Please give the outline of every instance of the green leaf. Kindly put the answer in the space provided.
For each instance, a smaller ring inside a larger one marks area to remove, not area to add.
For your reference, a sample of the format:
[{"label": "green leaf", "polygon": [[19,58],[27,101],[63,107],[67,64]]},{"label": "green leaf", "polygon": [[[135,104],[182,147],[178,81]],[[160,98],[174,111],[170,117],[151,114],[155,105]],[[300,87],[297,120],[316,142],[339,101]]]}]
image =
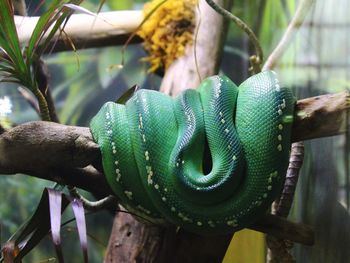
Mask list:
[{"label": "green leaf", "polygon": [[128,100],[135,92],[137,89],[138,91],[138,87],[139,86],[135,85],[130,88],[123,94],[117,99],[116,103],[121,104],[125,104]]},{"label": "green leaf", "polygon": [[0,3],[0,45],[10,58],[13,63],[19,68],[20,73],[26,72],[26,69],[20,46],[16,28],[13,16],[12,4],[10,0],[2,0]]},{"label": "green leaf", "polygon": [[59,5],[60,7],[61,1],[59,0],[55,0],[50,6],[48,10],[43,14],[40,17],[33,31],[28,44],[26,52],[28,58],[32,58],[35,49],[44,35],[48,29],[50,25],[54,22],[54,19],[51,19],[56,15],[57,15]]}]

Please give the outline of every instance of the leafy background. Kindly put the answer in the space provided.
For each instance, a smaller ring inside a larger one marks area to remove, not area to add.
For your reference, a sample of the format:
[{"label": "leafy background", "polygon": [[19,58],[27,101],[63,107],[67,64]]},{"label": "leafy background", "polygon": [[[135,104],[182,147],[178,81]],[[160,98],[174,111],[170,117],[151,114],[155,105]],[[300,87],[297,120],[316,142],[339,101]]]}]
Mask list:
[{"label": "leafy background", "polygon": [[[350,236],[349,200],[350,192],[348,135],[306,141],[306,154],[294,204],[290,219],[314,225],[316,233],[316,243],[314,247],[296,246],[293,252],[298,262],[348,262],[350,251],[348,247]],[[139,61],[145,54],[140,45],[130,45],[126,52],[126,63],[124,68],[108,70],[111,65],[119,64],[121,60],[121,47],[112,47],[97,49],[79,50],[77,54],[80,62],[80,66],[69,51],[45,56],[45,61],[49,68],[50,76],[50,84],[60,119],[64,124],[87,126],[91,118],[105,101],[115,99],[129,87],[137,84],[144,88],[157,89],[160,82],[160,76],[146,74],[147,66]],[[292,88],[299,99],[316,95],[348,89],[350,82],[350,54],[350,18],[347,12],[350,8],[350,2],[346,0],[318,0],[291,46],[276,69],[283,83]],[[235,0],[233,12],[247,22],[257,32],[266,56],[271,52],[284,32],[299,1],[295,0]],[[39,200],[42,189],[51,183],[21,175],[0,177],[0,201],[1,239],[3,243],[30,214]],[[247,78],[248,56],[248,41],[235,26],[231,25],[223,56],[222,71],[238,83]],[[89,236],[89,255],[92,262],[101,262],[105,251],[113,216],[106,212],[87,216]],[[13,113],[7,117],[14,123],[19,123],[38,119],[37,115],[17,91],[13,84],[0,84],[0,97],[9,96],[13,105]],[[63,245],[68,247],[70,262],[81,262],[82,258],[75,228],[73,224],[63,229]],[[55,256],[52,244],[46,239],[39,246],[25,258],[24,262],[39,262]],[[141,9],[144,1],[110,1],[103,6],[103,11],[119,9]],[[39,11],[35,8],[41,1],[28,0],[27,4],[29,14],[33,15],[45,9],[45,3]],[[84,1],[83,6],[92,11],[97,10],[100,1]]]}]

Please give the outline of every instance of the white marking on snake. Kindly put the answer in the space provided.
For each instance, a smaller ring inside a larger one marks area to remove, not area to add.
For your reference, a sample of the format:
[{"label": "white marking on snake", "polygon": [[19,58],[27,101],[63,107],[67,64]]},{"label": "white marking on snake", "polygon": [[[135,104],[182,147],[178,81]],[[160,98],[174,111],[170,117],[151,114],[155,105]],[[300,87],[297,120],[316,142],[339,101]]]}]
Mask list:
[{"label": "white marking on snake", "polygon": [[282,151],[282,145],[280,143],[277,147],[278,152],[279,151]]},{"label": "white marking on snake", "polygon": [[148,162],[149,160],[149,152],[147,151],[145,151],[144,155],[145,153],[145,158]]},{"label": "white marking on snake", "polygon": [[282,135],[279,134],[278,136],[278,140],[281,141],[282,141]]},{"label": "white marking on snake", "polygon": [[281,107],[282,107],[283,110],[286,106],[286,102],[284,98],[282,101]]},{"label": "white marking on snake", "polygon": [[234,220],[230,220],[226,222],[228,226],[232,226],[233,227],[237,226],[237,222]]},{"label": "white marking on snake", "polygon": [[142,211],[148,214],[151,214],[151,212],[147,209],[143,207],[140,205],[138,205],[137,208]]},{"label": "white marking on snake", "polygon": [[215,227],[215,225],[213,221],[208,221],[208,225],[212,227]]},{"label": "white marking on snake", "polygon": [[129,198],[128,199],[132,200],[132,194],[134,194],[130,191],[124,191],[125,195]]},{"label": "white marking on snake", "polygon": [[121,177],[121,174],[119,173],[117,173],[116,181],[119,182]]}]

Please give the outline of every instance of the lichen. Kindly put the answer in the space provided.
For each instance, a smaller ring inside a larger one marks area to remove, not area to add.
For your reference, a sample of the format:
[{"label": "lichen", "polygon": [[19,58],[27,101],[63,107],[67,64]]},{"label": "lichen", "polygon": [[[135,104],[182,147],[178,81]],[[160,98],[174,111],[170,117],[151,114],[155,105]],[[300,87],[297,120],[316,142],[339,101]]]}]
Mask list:
[{"label": "lichen", "polygon": [[[169,0],[160,6],[147,20],[142,26],[138,32],[139,36],[144,39],[144,48],[149,55],[142,60],[150,63],[149,72],[154,72],[159,69],[167,70],[173,61],[184,54],[186,46],[193,43],[193,34],[195,26],[195,7],[198,1],[199,0]],[[153,0],[145,5],[144,9],[145,17],[157,7],[162,0]]]}]

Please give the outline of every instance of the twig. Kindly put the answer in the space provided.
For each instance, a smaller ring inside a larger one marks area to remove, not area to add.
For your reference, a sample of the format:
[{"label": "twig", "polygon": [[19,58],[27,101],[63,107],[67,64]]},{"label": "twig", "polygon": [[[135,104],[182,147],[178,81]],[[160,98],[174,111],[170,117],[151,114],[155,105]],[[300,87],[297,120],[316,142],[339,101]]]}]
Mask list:
[{"label": "twig", "polygon": [[314,239],[314,233],[313,229],[309,226],[304,224],[298,223],[293,223],[284,218],[269,214],[271,215],[266,215],[255,223],[253,226],[249,227],[251,229],[262,232],[280,239],[287,239],[299,243],[306,245],[313,245],[315,240]]},{"label": "twig", "polygon": [[252,64],[252,67],[255,72],[256,69],[259,73],[260,70],[258,66],[256,65],[261,65],[261,64],[263,60],[263,52],[260,43],[252,29],[239,18],[234,15],[211,0],[206,0],[206,1],[216,12],[220,14],[224,17],[231,20],[232,21],[241,29],[247,34],[250,40],[254,46],[256,54],[255,56],[256,57],[251,60]]},{"label": "twig", "polygon": [[[303,162],[304,154],[304,146],[303,142],[297,142],[292,144],[290,159],[283,191],[279,199],[273,203],[272,208],[272,214],[282,217],[286,218],[288,215],[291,208],[294,196],[295,191],[299,176],[299,172],[301,168]],[[293,246],[292,240],[286,240],[279,238],[274,237],[276,236],[267,235],[266,239],[269,250],[267,255],[269,263],[276,263],[280,262],[289,263],[295,262],[292,255],[291,256],[290,250]]]},{"label": "twig", "polygon": [[113,206],[111,205],[117,206],[118,204],[118,199],[113,195],[109,195],[106,197],[96,201],[91,201],[82,196],[78,191],[76,187],[72,186],[67,186],[68,189],[71,196],[81,201],[85,209],[89,210],[90,211],[96,211],[104,209]]},{"label": "twig", "polygon": [[274,203],[274,209],[273,214],[283,217],[287,217],[291,208],[295,191],[299,176],[299,173],[303,163],[304,155],[304,142],[296,142],[292,144],[291,151],[288,168],[283,190],[281,195],[278,201]]},{"label": "twig", "polygon": [[297,8],[296,12],[291,21],[288,27],[277,46],[269,56],[266,61],[262,70],[273,69],[280,60],[284,53],[291,43],[301,25],[302,25],[305,18],[315,1],[316,0],[301,0],[301,1]]}]

